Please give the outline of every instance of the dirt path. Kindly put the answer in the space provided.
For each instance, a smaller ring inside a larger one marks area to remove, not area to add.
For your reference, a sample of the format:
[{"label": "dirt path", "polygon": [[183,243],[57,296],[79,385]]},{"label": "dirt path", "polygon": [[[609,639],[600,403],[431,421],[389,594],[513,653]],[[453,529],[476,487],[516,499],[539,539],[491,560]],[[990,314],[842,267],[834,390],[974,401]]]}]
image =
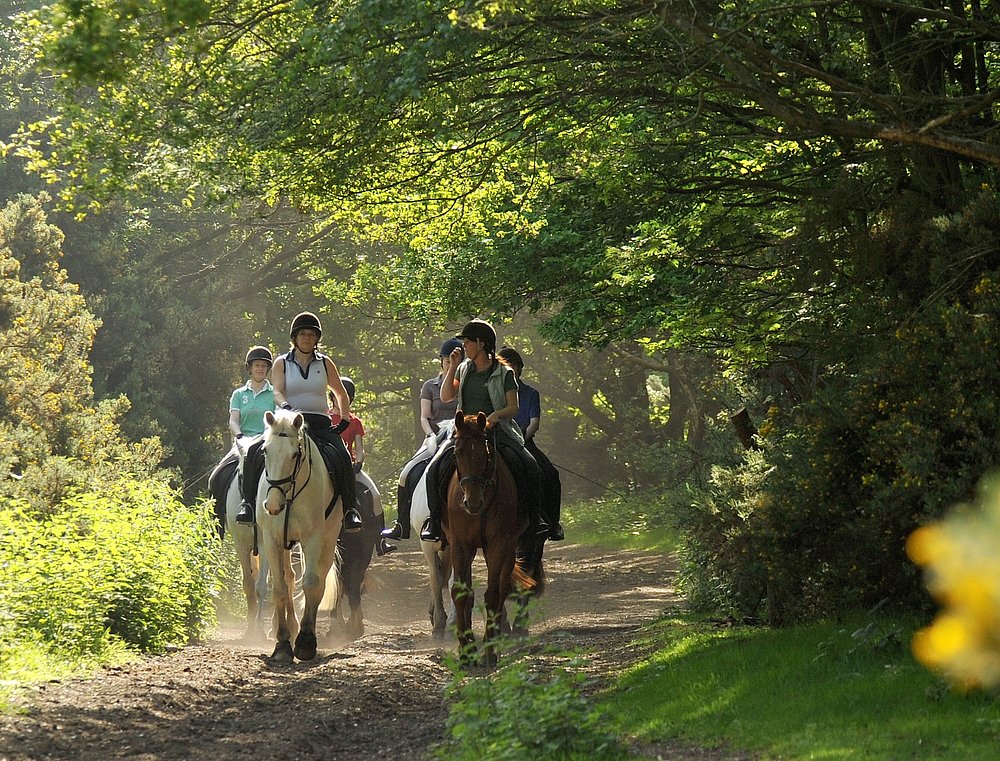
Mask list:
[{"label": "dirt path", "polygon": [[[48,759],[168,761],[258,759],[278,760],[383,758],[407,761],[423,758],[426,749],[442,737],[446,713],[442,695],[451,675],[441,662],[454,645],[430,639],[422,558],[412,541],[406,541],[398,553],[372,561],[372,588],[366,597],[367,634],[356,643],[332,652],[322,649],[315,662],[277,667],[267,662],[271,644],[246,645],[241,639],[242,627],[225,627],[209,642],[119,668],[110,668],[91,679],[40,685],[25,697],[25,715],[0,718],[0,761]],[[531,632],[547,643],[565,638],[566,645],[589,653],[596,675],[611,673],[636,657],[629,644],[634,631],[676,601],[669,562],[660,556],[616,552],[614,562],[596,549],[566,543],[547,546],[548,588]],[[733,760],[738,757],[704,750],[674,747],[642,749],[645,758]],[[477,565],[476,578],[482,578],[483,568]]]}]

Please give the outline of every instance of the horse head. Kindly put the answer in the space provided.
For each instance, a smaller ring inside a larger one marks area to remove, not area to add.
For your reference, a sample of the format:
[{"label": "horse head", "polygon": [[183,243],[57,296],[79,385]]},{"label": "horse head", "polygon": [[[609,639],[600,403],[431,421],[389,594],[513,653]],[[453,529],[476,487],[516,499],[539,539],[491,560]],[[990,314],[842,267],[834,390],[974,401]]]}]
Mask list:
[{"label": "horse head", "polygon": [[486,415],[481,412],[477,415],[464,416],[462,411],[457,411],[455,421],[455,450],[456,468],[463,494],[463,507],[469,514],[478,515],[482,512],[485,502],[484,495],[488,487],[496,484],[496,454],[490,451],[485,432],[487,422]]},{"label": "horse head", "polygon": [[264,417],[265,425],[264,441],[262,447],[265,459],[264,475],[268,485],[264,505],[270,515],[277,515],[291,502],[296,492],[296,482],[306,453],[304,438],[305,421],[302,413],[280,410],[276,413],[266,412]]}]

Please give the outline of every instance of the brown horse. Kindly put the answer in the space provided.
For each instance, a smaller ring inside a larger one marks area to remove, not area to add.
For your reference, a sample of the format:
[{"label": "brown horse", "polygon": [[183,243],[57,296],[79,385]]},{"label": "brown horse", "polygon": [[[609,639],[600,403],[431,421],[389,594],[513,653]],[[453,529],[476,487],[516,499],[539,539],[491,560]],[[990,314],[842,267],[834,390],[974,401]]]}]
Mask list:
[{"label": "brown horse", "polygon": [[502,625],[504,604],[515,585],[530,587],[535,583],[516,563],[518,539],[529,523],[528,513],[519,505],[514,481],[504,461],[486,435],[486,415],[466,416],[459,410],[455,417],[454,449],[456,468],[449,484],[447,506],[442,517],[442,528],[449,547],[453,572],[452,597],[455,606],[457,635],[463,662],[472,662],[475,637],[472,631],[472,613],[474,598],[472,582],[472,564],[478,550],[482,550],[486,561],[488,578],[484,599],[486,607],[486,623],[481,664],[494,669],[497,659],[495,641]]}]

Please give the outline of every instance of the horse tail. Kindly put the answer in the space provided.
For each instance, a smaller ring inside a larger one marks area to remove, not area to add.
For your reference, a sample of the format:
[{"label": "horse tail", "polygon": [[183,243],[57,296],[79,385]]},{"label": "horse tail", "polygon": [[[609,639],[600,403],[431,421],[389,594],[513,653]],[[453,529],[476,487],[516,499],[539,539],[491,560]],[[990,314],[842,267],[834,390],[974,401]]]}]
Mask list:
[{"label": "horse tail", "polygon": [[325,614],[331,613],[335,608],[340,597],[342,584],[340,571],[341,561],[341,555],[339,545],[335,552],[335,558],[326,579],[324,594],[319,606],[319,611]]},{"label": "horse tail", "polygon": [[535,589],[537,583],[535,578],[524,570],[519,560],[515,564],[512,573],[512,580],[515,587],[525,590],[530,590]]}]

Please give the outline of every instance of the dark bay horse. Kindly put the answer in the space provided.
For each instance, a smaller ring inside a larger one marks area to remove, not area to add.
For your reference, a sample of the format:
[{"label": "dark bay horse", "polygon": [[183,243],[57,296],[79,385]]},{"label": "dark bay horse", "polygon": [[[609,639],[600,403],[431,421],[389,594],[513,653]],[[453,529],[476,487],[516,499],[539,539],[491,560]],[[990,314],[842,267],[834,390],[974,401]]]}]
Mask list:
[{"label": "dark bay horse", "polygon": [[[495,668],[497,659],[495,641],[501,630],[505,600],[515,587],[530,588],[536,582],[517,565],[517,541],[529,524],[528,512],[519,505],[514,481],[504,461],[486,434],[486,416],[482,413],[476,416],[464,416],[460,410],[455,417],[455,470],[448,487],[447,505],[442,518],[442,526],[449,548],[453,573],[452,596],[456,612],[456,631],[463,661],[472,662],[475,637],[472,631],[473,589],[472,564],[478,550],[482,550],[487,566],[487,583],[485,592],[486,620],[481,663],[488,668]],[[540,561],[536,570],[541,571]]]}]

